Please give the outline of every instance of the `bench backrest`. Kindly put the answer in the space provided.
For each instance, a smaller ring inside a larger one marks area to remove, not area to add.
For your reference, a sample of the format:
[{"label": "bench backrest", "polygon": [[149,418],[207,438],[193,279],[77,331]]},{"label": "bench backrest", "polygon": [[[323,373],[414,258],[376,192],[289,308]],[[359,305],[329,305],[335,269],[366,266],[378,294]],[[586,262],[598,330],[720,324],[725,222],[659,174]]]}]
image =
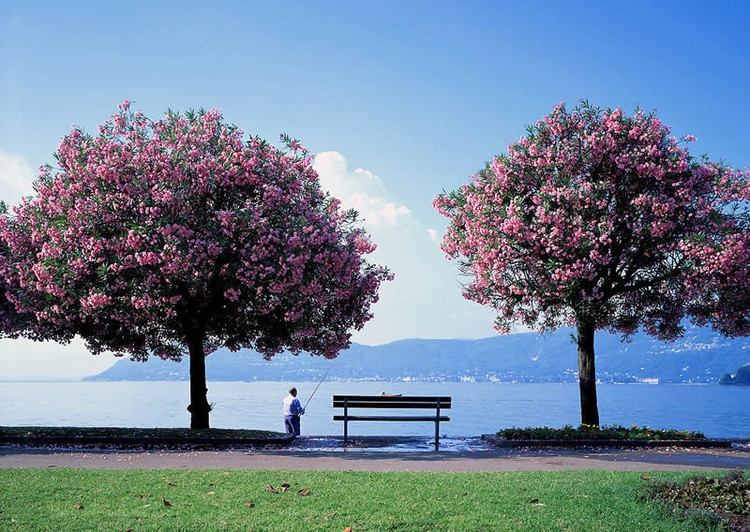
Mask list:
[{"label": "bench backrest", "polygon": [[380,395],[373,396],[351,395],[333,395],[333,408],[344,408],[345,406],[349,408],[426,408],[435,409],[439,405],[441,409],[451,409],[451,396],[402,396]]}]

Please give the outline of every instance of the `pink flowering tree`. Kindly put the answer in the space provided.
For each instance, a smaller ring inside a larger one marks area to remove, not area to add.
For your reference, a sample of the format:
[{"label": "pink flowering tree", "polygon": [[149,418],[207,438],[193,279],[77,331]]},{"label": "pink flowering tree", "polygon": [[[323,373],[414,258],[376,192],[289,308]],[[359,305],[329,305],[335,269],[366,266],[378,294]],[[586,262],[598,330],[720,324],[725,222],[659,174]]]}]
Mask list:
[{"label": "pink flowering tree", "polygon": [[106,350],[141,361],[152,355],[176,360],[189,355],[191,428],[208,428],[210,407],[207,399],[205,357],[219,347],[255,349],[268,358],[284,350],[333,358],[350,344],[350,335],[372,317],[369,309],[376,300],[380,283],[392,277],[386,268],[368,263],[365,258],[375,247],[357,223],[357,212],[341,210],[338,201],[322,191],[310,157],[298,143],[287,138],[288,151],[275,148],[257,137],[244,142],[241,130],[225,123],[217,110],[168,114],[153,122],[124,102],[94,137],[74,128],[62,141],[56,154],[59,169],[44,168],[35,185],[37,194],[3,220],[3,234],[15,266],[10,297],[18,312],[35,318],[26,335],[65,342],[80,334],[94,355]]},{"label": "pink flowering tree", "polygon": [[570,112],[560,103],[551,114],[528,129],[527,135],[508,147],[508,154],[496,157],[465,186],[436,198],[435,207],[451,221],[442,246],[448,257],[458,259],[461,271],[471,279],[463,291],[466,298],[491,307],[497,312],[495,327],[504,334],[517,324],[544,333],[563,326],[576,327],[582,424],[599,426],[596,386],[594,338],[595,330],[617,331],[627,337],[640,329],[665,341],[681,336],[683,319],[689,315],[699,324],[711,324],[726,334],[749,335],[750,283],[748,272],[750,245],[747,228],[748,175],[716,163],[692,160],[684,144],[694,138],[674,139],[655,115],[638,111],[631,118],[620,110],[602,110],[583,102]]},{"label": "pink flowering tree", "polygon": [[4,230],[7,226],[7,216],[8,208],[4,201],[0,201],[0,337],[11,338],[16,338],[24,331],[29,330],[29,326],[34,317],[18,312],[11,300],[13,287],[12,279],[15,274],[15,270],[9,248],[2,236]]}]

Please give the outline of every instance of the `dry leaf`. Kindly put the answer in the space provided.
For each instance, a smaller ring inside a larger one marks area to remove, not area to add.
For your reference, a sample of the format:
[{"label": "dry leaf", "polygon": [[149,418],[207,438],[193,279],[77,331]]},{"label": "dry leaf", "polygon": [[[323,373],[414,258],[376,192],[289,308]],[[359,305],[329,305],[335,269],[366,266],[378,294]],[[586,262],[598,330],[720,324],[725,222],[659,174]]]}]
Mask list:
[{"label": "dry leaf", "polygon": [[215,491],[211,491],[206,493],[208,494],[206,495],[214,495],[215,493]]},{"label": "dry leaf", "polygon": [[268,485],[267,487],[267,491],[275,493],[279,493],[278,492],[272,485]]},{"label": "dry leaf", "polygon": [[176,487],[176,484],[169,482],[166,484],[169,486]]},{"label": "dry leaf", "polygon": [[644,475],[640,477],[642,478],[640,479],[645,480],[650,480],[651,478],[650,476]]},{"label": "dry leaf", "polygon": [[75,505],[74,508],[78,510],[82,510],[84,507],[85,506],[78,504],[80,505]]},{"label": "dry leaf", "polygon": [[308,489],[303,489],[298,492],[298,495],[302,495],[302,496],[310,494]]},{"label": "dry leaf", "polygon": [[291,487],[290,484],[285,483],[280,486],[282,492],[284,492],[288,490]]},{"label": "dry leaf", "polygon": [[163,502],[164,506],[168,506],[169,507],[173,506],[170,502],[165,499],[163,499]]},{"label": "dry leaf", "polygon": [[537,498],[531,500],[531,504],[535,504],[539,502],[539,499],[535,499]]},{"label": "dry leaf", "polygon": [[245,507],[251,508],[255,506],[254,503],[247,503],[246,502]]},{"label": "dry leaf", "polygon": [[352,527],[348,527],[342,532],[352,532]]}]

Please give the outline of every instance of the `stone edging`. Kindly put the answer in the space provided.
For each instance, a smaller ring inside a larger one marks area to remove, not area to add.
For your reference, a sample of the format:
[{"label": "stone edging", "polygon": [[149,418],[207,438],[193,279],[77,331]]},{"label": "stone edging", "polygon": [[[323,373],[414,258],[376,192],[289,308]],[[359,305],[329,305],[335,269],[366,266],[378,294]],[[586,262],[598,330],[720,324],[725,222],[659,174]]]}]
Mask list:
[{"label": "stone edging", "polygon": [[544,440],[510,440],[491,434],[486,434],[481,437],[483,441],[498,447],[508,448],[517,447],[543,447],[566,448],[596,447],[631,448],[652,448],[671,447],[694,448],[732,448],[732,440],[705,439],[701,440],[607,440],[603,439],[569,440],[556,439]]},{"label": "stone edging", "polygon": [[205,438],[151,437],[119,437],[115,438],[95,436],[26,436],[0,435],[0,446],[47,447],[99,449],[145,449],[204,450],[259,447],[266,446],[282,446],[287,445],[294,441],[294,436],[284,436],[273,438]]}]

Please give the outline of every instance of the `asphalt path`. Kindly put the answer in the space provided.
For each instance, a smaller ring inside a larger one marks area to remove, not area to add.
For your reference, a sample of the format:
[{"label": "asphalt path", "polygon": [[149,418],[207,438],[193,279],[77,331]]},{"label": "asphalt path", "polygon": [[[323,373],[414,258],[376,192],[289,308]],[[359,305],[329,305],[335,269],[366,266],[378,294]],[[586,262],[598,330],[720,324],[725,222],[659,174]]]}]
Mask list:
[{"label": "asphalt path", "polygon": [[451,472],[508,471],[612,470],[645,472],[662,471],[696,471],[750,469],[750,450],[745,447],[741,449],[694,449],[672,448],[650,449],[538,449],[522,448],[473,451],[372,451],[364,449],[348,450],[303,450],[295,449],[196,451],[130,451],[39,449],[9,446],[0,448],[0,468],[147,469],[221,469],[385,471],[447,471]]}]

